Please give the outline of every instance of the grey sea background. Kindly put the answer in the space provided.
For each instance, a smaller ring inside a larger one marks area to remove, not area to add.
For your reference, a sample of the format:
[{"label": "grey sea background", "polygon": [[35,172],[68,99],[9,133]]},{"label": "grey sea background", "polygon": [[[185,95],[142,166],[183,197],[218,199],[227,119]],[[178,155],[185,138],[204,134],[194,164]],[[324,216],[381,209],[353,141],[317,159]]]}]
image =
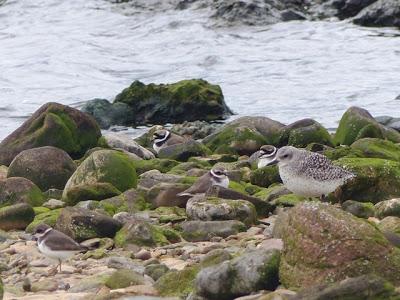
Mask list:
[{"label": "grey sea background", "polygon": [[[47,0],[25,1],[0,1],[0,140],[13,131],[42,104],[53,101],[80,108],[88,99],[99,98],[111,99],[133,81],[168,83],[191,78],[204,78],[212,83],[221,85],[227,103],[238,116],[249,115],[263,115],[287,124],[305,117],[314,118],[328,128],[335,128],[343,112],[350,106],[356,105],[368,109],[374,116],[383,115],[400,116],[399,103],[396,99],[400,94],[400,42],[399,31],[391,28],[368,28],[356,26],[347,21],[328,20],[315,22],[295,21],[265,26],[214,27],[210,25],[202,10],[141,11],[138,7],[130,11],[125,6],[102,0],[77,1]],[[134,134],[140,131],[130,130]]]}]

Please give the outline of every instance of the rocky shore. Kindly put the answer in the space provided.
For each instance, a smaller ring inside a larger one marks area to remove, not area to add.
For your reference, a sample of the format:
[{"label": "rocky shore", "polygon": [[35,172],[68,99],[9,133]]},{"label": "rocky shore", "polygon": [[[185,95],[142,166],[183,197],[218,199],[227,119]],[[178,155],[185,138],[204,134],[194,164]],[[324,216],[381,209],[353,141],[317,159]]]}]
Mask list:
[{"label": "rocky shore", "polygon": [[[142,299],[134,296],[148,296],[152,299],[225,299],[258,300],[283,299],[396,299],[400,297],[400,161],[400,134],[396,119],[388,117],[373,118],[369,112],[359,107],[350,107],[343,115],[335,133],[331,133],[315,120],[303,119],[291,124],[284,124],[266,117],[242,117],[225,124],[210,124],[204,121],[197,121],[174,125],[171,130],[186,137],[187,142],[162,148],[157,155],[152,148],[151,136],[161,125],[153,126],[142,136],[134,140],[121,133],[102,134],[98,123],[112,125],[114,109],[126,105],[121,112],[130,125],[151,122],[182,122],[186,109],[194,109],[187,117],[193,120],[217,120],[231,113],[224,101],[220,88],[201,80],[189,80],[173,85],[146,85],[136,82],[120,94],[114,103],[97,100],[88,103],[85,110],[93,115],[56,103],[45,104],[0,144],[0,270],[1,274],[0,293],[7,299]],[[329,203],[322,203],[317,199],[307,199],[290,193],[282,184],[276,165],[257,169],[258,149],[265,144],[295,146],[322,153],[339,165],[355,173],[357,177],[329,196]],[[36,225],[46,223],[88,247],[89,251],[76,255],[64,264],[62,272],[52,273],[53,262],[39,253],[31,235]],[[184,197],[176,196],[215,166],[225,167],[231,182],[228,188],[213,186],[203,195]]]}]

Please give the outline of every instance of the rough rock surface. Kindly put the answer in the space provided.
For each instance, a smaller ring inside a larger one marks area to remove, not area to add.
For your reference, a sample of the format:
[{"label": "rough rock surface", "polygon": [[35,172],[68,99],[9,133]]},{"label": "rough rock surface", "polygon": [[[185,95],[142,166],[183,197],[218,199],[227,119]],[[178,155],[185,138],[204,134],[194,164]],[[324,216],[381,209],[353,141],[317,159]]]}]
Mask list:
[{"label": "rough rock surface", "polygon": [[40,189],[32,182],[26,178],[18,177],[12,177],[0,181],[0,207],[1,207],[18,203],[26,203],[32,206],[41,206],[45,200]]}]

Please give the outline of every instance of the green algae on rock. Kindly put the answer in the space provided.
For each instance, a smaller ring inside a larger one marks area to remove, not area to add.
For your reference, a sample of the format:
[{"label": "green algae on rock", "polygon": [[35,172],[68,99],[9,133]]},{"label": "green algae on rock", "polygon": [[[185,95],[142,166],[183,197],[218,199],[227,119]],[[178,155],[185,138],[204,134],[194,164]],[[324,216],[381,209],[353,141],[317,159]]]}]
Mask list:
[{"label": "green algae on rock", "polygon": [[357,107],[350,107],[344,114],[341,119],[337,130],[335,136],[334,140],[336,144],[351,145],[355,141],[362,138],[384,138],[396,143],[400,142],[400,133],[392,129],[386,127],[378,123],[371,115],[367,110]]},{"label": "green algae on rock", "polygon": [[168,159],[163,159],[155,158],[157,159],[143,160],[138,160],[132,161],[132,163],[135,168],[138,175],[139,175],[148,171],[153,170],[158,170],[163,173],[166,173],[176,166],[178,166],[179,162],[174,160]]},{"label": "green algae on rock", "polygon": [[112,273],[109,278],[105,281],[105,285],[109,288],[112,289],[116,289],[123,288],[134,285],[141,285],[146,283],[145,278],[140,274],[132,270],[128,269],[120,269]]},{"label": "green algae on rock", "polygon": [[163,158],[175,160],[180,161],[187,161],[190,157],[201,156],[205,156],[212,153],[205,145],[193,140],[188,140],[187,142],[173,145],[162,148],[158,153],[158,157],[162,159]]},{"label": "green algae on rock", "polygon": [[356,201],[350,200],[348,200],[341,204],[343,209],[344,210],[356,216],[362,218],[366,218],[373,217],[375,214],[375,209],[374,205],[370,202],[364,203]]},{"label": "green algae on rock", "polygon": [[40,224],[46,224],[52,227],[54,227],[56,224],[61,209],[54,209],[56,210],[52,210],[38,214],[37,214],[32,222],[26,227],[25,231],[29,233],[32,233],[36,227]]},{"label": "green algae on rock", "polygon": [[67,152],[73,158],[79,158],[89,149],[96,146],[98,140],[101,135],[99,127],[93,118],[76,109],[56,103],[47,103],[40,108],[26,121],[16,130],[1,142],[0,147],[0,164],[9,165],[16,155],[18,155],[23,150],[45,146],[53,146],[61,149]]},{"label": "green algae on rock", "polygon": [[282,254],[279,274],[281,283],[288,288],[293,289],[309,287],[317,284],[330,283],[342,280],[348,277],[354,277],[367,274],[377,274],[396,285],[400,284],[400,275],[397,271],[400,266],[400,251],[391,245],[378,229],[363,219],[357,218],[348,213],[327,204],[316,202],[304,202],[289,210],[286,218],[281,218],[280,225],[282,238],[285,246]]},{"label": "green algae on rock", "polygon": [[19,203],[26,203],[32,206],[40,206],[46,201],[41,191],[34,183],[29,180],[25,178],[19,177],[12,177],[0,181],[0,207],[6,206]]},{"label": "green algae on rock", "polygon": [[5,230],[21,229],[24,230],[28,225],[30,223],[34,220],[34,211],[32,207],[25,203],[17,204],[0,208],[0,229]]},{"label": "green algae on rock", "polygon": [[121,194],[121,192],[110,183],[106,182],[105,183],[101,182],[97,182],[90,184],[85,184],[74,186],[65,191],[63,199],[67,205],[72,206],[82,201],[91,200],[101,200],[109,198]]},{"label": "green algae on rock", "polygon": [[171,84],[156,84],[152,83],[147,85],[139,81],[135,81],[131,85],[116,96],[114,104],[121,103],[127,104],[133,111],[135,117],[134,122],[129,125],[152,123],[152,124],[181,123],[184,121],[205,120],[209,121],[223,119],[232,113],[225,103],[221,88],[217,85],[213,85],[204,80],[198,79],[184,80]]},{"label": "green algae on rock", "polygon": [[[134,161],[129,158],[129,156],[121,152],[113,150],[100,150],[93,153],[85,159],[68,181],[65,187],[63,195],[63,200],[68,203],[68,195],[73,188],[84,185],[92,185],[98,183],[108,183],[115,187],[114,192],[118,191],[123,192],[131,188],[136,187],[137,183],[137,178]],[[110,197],[110,193],[106,192],[106,198]],[[93,194],[99,194],[96,190]],[[90,189],[85,189],[86,191],[90,191]],[[105,190],[110,191],[110,188]]]},{"label": "green algae on rock", "polygon": [[251,172],[250,179],[251,184],[256,185],[262,187],[269,187],[271,184],[276,183],[282,183],[279,173],[278,167],[276,166],[265,166],[265,167],[258,169],[255,170]]},{"label": "green algae on rock", "polygon": [[400,145],[394,143],[390,141],[381,139],[373,138],[365,138],[355,141],[351,146],[352,149],[358,150],[362,153],[363,157],[375,158],[379,158],[391,160],[398,161],[400,162]]}]

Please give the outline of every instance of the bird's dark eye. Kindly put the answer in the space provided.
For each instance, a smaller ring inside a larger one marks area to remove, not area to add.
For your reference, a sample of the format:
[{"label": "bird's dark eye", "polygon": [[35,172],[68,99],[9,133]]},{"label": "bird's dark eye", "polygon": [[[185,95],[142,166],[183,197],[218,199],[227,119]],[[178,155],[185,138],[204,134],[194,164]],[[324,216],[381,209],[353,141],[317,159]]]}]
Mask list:
[{"label": "bird's dark eye", "polygon": [[287,154],[282,157],[286,158],[290,156],[289,155]]},{"label": "bird's dark eye", "polygon": [[39,229],[38,228],[37,233],[43,233],[43,230]]}]

